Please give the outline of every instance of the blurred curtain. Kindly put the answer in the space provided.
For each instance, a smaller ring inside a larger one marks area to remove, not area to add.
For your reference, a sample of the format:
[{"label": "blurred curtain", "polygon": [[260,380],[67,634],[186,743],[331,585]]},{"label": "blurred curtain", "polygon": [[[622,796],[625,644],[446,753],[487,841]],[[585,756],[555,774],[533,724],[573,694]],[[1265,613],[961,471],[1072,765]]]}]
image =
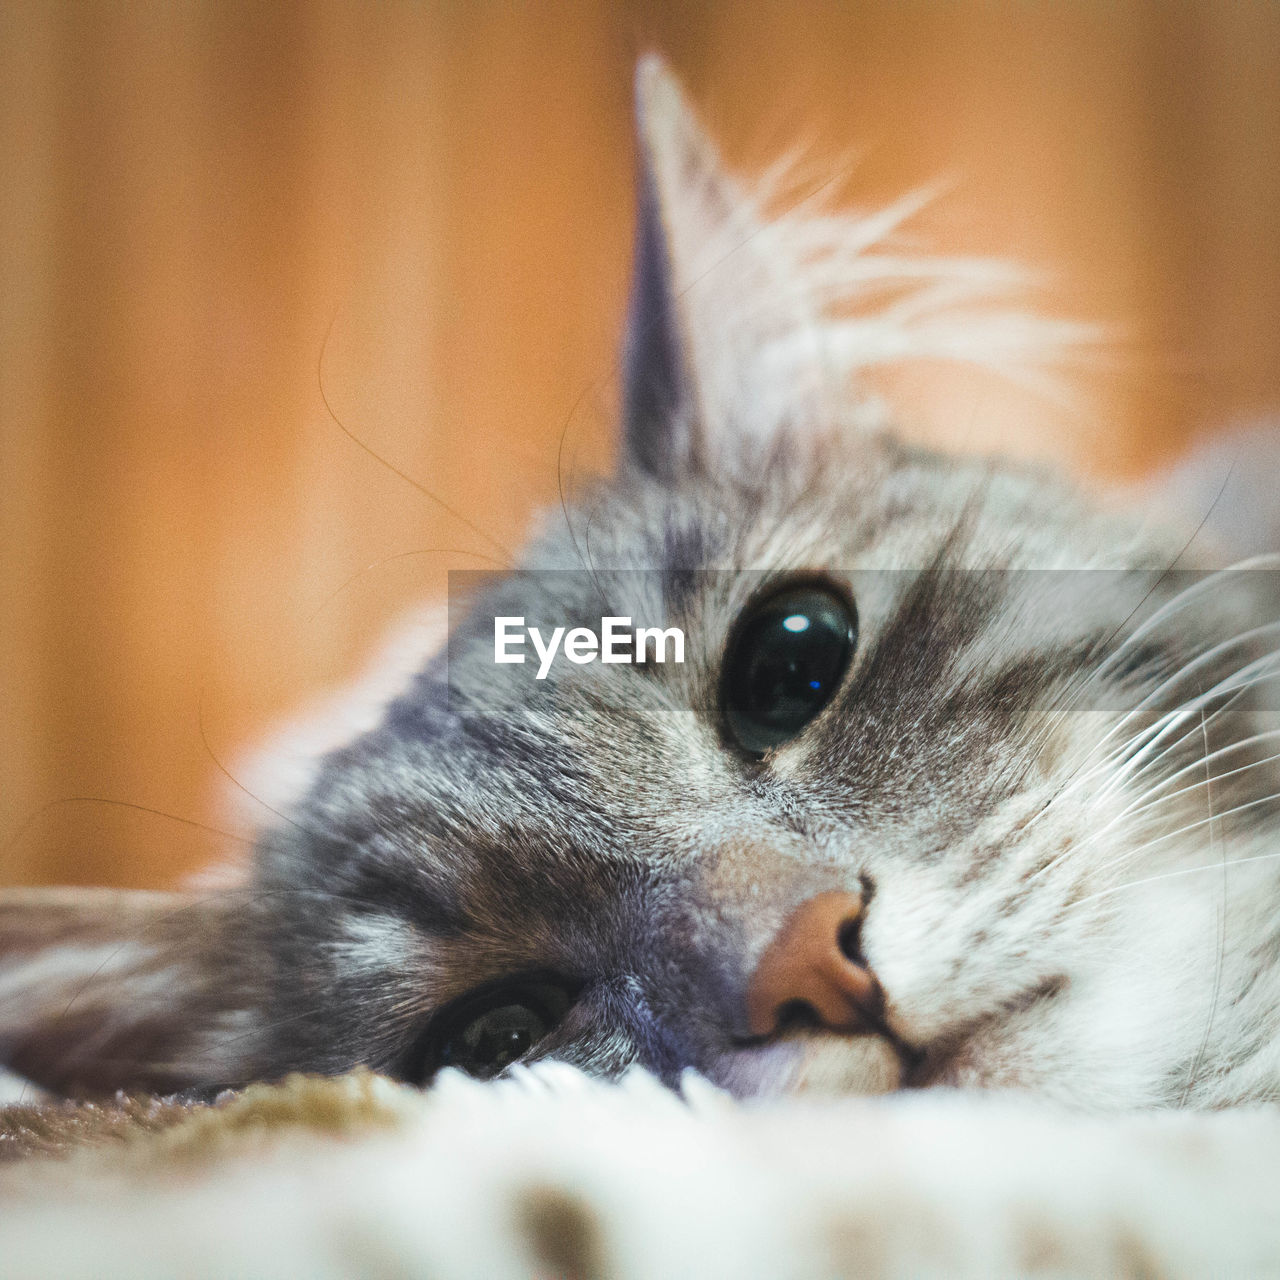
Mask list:
[{"label": "blurred curtain", "polygon": [[1280,390],[1280,7],[1269,0],[881,0],[877,3],[735,0],[709,4],[365,0],[0,3],[0,627],[0,883],[69,881],[160,886],[243,849],[243,836],[272,815],[235,785],[248,743],[357,667],[384,625],[419,597],[442,591],[445,571],[502,561],[535,507],[609,462],[613,356],[624,298],[630,221],[629,66],[641,49],[667,52],[735,165],[751,169],[802,143],[805,164],[852,202],[878,203],[945,174],[953,181],[920,233],[938,247],[1009,255],[1045,268],[1053,307],[1114,325],[1115,349],[1081,374],[1083,407],[1041,406],[1000,388],[931,378],[907,390],[917,429],[963,446],[1048,454],[1101,476],[1131,473],[1175,452],[1189,436],[1276,406]]}]

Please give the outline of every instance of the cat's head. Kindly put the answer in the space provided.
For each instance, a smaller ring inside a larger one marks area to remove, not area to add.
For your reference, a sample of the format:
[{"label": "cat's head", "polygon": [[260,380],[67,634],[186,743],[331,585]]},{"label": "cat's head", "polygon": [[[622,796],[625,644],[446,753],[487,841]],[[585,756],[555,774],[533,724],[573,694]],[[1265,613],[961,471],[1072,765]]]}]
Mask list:
[{"label": "cat's head", "polygon": [[[650,61],[640,68],[640,219],[625,364],[622,459],[614,478],[545,522],[516,572],[457,582],[452,636],[370,730],[322,759],[310,790],[261,841],[250,883],[213,899],[16,897],[0,906],[0,1058],[55,1086],[218,1086],[297,1069],[335,1072],[361,1062],[419,1081],[448,1064],[483,1075],[548,1056],[610,1074],[638,1062],[672,1082],[689,1067],[740,1093],[807,1089],[865,1092],[944,1082],[1023,1087],[1086,1105],[1211,1100],[1272,993],[1259,979],[1273,927],[1275,867],[1263,858],[1275,819],[1276,751],[1259,694],[1273,670],[1275,604],[1249,575],[1187,576],[1175,569],[1181,547],[1035,471],[914,451],[871,428],[868,371],[901,357],[959,357],[1003,364],[1035,329],[971,303],[999,277],[953,260],[927,266],[876,246],[894,216],[850,223],[797,211],[775,222],[724,172],[665,69]],[[667,661],[596,662],[538,658],[527,630],[505,647],[527,661],[498,663],[494,627],[601,631],[618,618],[615,652],[635,656],[633,626],[666,630]]]}]

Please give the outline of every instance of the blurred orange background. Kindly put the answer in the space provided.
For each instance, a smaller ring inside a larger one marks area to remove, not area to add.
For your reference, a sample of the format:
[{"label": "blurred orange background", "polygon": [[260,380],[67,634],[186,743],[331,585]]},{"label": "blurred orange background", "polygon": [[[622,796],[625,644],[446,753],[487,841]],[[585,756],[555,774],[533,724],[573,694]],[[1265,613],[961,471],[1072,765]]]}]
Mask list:
[{"label": "blurred orange background", "polygon": [[[613,365],[625,294],[631,215],[630,67],[640,50],[665,51],[736,167],[756,169],[801,141],[810,171],[828,168],[850,200],[879,203],[944,174],[955,182],[925,223],[936,247],[1001,254],[1048,269],[1054,309],[1115,324],[1126,336],[1103,366],[1081,373],[1088,408],[1064,410],[940,373],[919,383],[910,412],[918,430],[966,446],[1045,454],[1100,477],[1131,475],[1176,453],[1191,436],[1280,405],[1280,7],[1269,0],[943,0],[565,4],[329,0],[50,4],[0,0],[0,565],[5,603],[0,618],[0,883],[168,884],[242,847],[255,813],[223,775],[266,728],[357,669],[385,625],[421,596],[441,593],[447,568],[480,567],[518,541],[534,506],[556,500],[558,463],[572,477],[608,466]],[[321,397],[359,440],[454,509],[428,497],[342,433]]]}]

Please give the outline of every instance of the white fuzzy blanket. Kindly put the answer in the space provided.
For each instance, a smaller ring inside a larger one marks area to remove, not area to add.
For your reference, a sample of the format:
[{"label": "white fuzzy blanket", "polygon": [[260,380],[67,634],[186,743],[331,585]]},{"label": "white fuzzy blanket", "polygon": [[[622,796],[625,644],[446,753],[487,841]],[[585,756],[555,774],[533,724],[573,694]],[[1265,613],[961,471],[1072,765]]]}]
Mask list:
[{"label": "white fuzzy blanket", "polygon": [[[1089,1119],[1046,1111],[1025,1101],[934,1092],[885,1098],[738,1104],[693,1079],[682,1100],[641,1075],[610,1086],[551,1065],[496,1085],[479,1085],[450,1073],[426,1095],[367,1074],[251,1089],[214,1107],[189,1110],[171,1128],[135,1106],[133,1122],[99,1125],[107,1143],[60,1159],[31,1157],[8,1166],[0,1177],[0,1272],[10,1280],[40,1277],[422,1277],[526,1280],[530,1277],[689,1278],[1092,1276],[1280,1276],[1280,1226],[1274,1170],[1280,1146],[1280,1116],[1270,1111]],[[11,1137],[21,1113],[8,1112]]]}]

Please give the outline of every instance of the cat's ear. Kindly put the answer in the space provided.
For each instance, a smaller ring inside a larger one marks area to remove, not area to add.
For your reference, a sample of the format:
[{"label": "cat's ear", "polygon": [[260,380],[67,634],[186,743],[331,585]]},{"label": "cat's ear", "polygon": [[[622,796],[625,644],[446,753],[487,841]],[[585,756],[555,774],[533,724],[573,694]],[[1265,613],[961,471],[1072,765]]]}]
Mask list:
[{"label": "cat's ear", "polygon": [[754,466],[829,433],[883,428],[888,422],[879,371],[919,362],[967,365],[1054,396],[1063,389],[1053,370],[1072,351],[1095,349],[1101,334],[1093,327],[1029,311],[1017,303],[1031,281],[1008,263],[959,255],[920,255],[896,233],[931,197],[919,190],[877,211],[836,217],[822,206],[836,171],[805,190],[783,165],[748,189],[729,174],[666,64],[652,54],[640,60],[636,76],[638,200],[634,274],[624,357],[625,460],[667,482],[691,471]]},{"label": "cat's ear", "polygon": [[649,54],[637,66],[635,93],[637,141],[637,202],[632,284],[624,351],[624,421],[626,453],[631,462],[659,478],[669,480],[699,459],[701,416],[693,368],[695,351],[682,308],[682,282],[688,274],[688,259],[701,224],[716,222],[727,214],[732,198],[713,146],[691,114],[669,69],[658,57]]},{"label": "cat's ear", "polygon": [[756,328],[768,311],[756,305],[761,291],[764,221],[737,182],[724,169],[717,150],[688,105],[675,77],[661,59],[651,54],[640,61],[636,73],[637,175],[637,216],[632,287],[624,354],[624,416],[626,457],[633,464],[665,481],[707,465],[720,450],[724,432],[750,432],[752,423],[735,414],[735,408],[751,400],[752,364],[764,335]]},{"label": "cat's ear", "polygon": [[245,914],[233,898],[85,889],[6,890],[0,897],[0,1063],[39,1085],[58,1091],[104,1093],[123,1087],[169,1092],[187,1087],[237,1083],[245,1077],[251,1046],[254,984],[261,981],[261,966],[255,962]]}]

